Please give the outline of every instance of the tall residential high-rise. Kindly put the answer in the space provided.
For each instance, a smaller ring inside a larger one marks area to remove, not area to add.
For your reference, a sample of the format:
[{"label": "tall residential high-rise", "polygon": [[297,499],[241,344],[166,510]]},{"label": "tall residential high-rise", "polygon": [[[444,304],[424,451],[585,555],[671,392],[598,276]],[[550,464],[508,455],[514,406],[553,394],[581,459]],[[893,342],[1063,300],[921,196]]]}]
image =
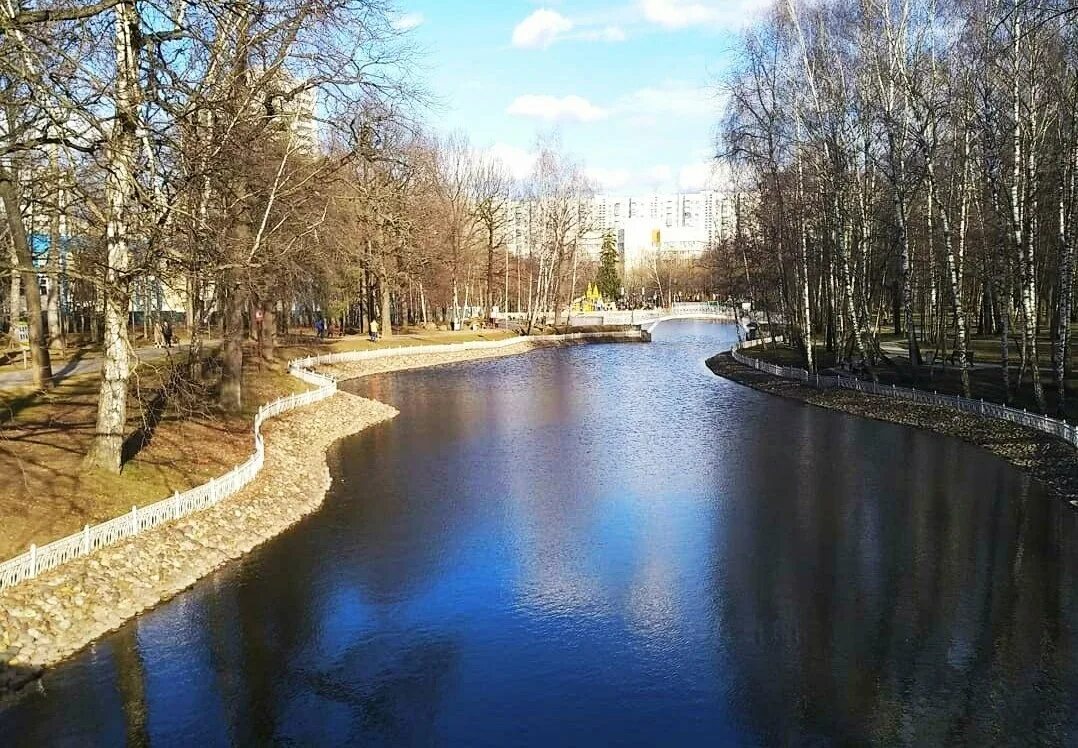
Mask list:
[{"label": "tall residential high-rise", "polygon": [[268,104],[278,118],[286,122],[291,133],[291,140],[294,147],[312,153],[319,149],[320,127],[317,116],[318,98],[318,91],[312,84],[281,68],[270,74],[270,78],[266,82]]},{"label": "tall residential high-rise", "polygon": [[[732,236],[734,225],[733,196],[713,189],[707,191],[626,196],[601,194],[590,199],[590,205],[582,206],[588,216],[588,230],[581,239],[580,245],[585,253],[597,255],[604,233],[611,232],[617,236],[625,270],[630,272],[644,264],[649,253],[657,249],[684,258],[698,257],[715,244]],[[534,206],[527,201],[516,201],[509,206],[508,239],[510,252],[526,256],[532,249],[529,244],[535,234],[531,223],[537,218]]]}]

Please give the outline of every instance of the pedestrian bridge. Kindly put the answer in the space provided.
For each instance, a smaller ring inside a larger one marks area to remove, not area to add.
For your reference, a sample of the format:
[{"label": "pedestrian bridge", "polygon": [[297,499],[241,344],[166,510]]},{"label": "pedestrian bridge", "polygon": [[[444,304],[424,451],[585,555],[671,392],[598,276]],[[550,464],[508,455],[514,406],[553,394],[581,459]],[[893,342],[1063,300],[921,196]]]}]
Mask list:
[{"label": "pedestrian bridge", "polygon": [[733,308],[712,303],[678,302],[666,308],[643,310],[609,311],[591,312],[583,314],[574,314],[570,320],[570,325],[576,327],[607,325],[635,325],[649,332],[664,321],[681,319],[702,319],[734,322],[737,318]]}]

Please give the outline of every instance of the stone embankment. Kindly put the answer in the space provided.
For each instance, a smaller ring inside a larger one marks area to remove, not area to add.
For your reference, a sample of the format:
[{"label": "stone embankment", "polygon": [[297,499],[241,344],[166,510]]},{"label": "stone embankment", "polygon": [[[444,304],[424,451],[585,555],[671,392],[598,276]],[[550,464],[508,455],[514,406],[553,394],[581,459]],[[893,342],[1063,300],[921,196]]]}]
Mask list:
[{"label": "stone embankment", "polygon": [[200,578],[278,534],[320,506],[331,481],[324,453],[339,439],[397,415],[394,408],[342,392],[335,397],[280,417],[266,426],[266,463],[258,478],[238,494],[214,506],[73,561],[32,580],[0,592],[0,689],[15,687],[39,674],[42,668],[62,660],[134,616],[188,588]]},{"label": "stone embankment", "polygon": [[955,437],[980,447],[1004,459],[1041,481],[1053,495],[1073,503],[1078,499],[1078,452],[1063,440],[1035,430],[999,420],[968,415],[950,408],[931,406],[867,394],[847,389],[819,389],[753,369],[735,361],[728,352],[710,358],[706,364],[715,374],[761,391],[860,416],[924,429]]},{"label": "stone embankment", "polygon": [[639,342],[649,339],[640,335],[635,336],[623,332],[605,336],[600,333],[589,333],[588,340],[571,340],[557,341],[523,338],[517,343],[497,348],[442,353],[406,354],[406,348],[398,355],[320,367],[319,371],[341,380],[387,372],[441,365],[460,362],[522,354],[536,349],[567,346],[583,343],[610,342]]},{"label": "stone embankment", "polygon": [[[258,478],[241,492],[208,509],[154,529],[68,563],[22,584],[0,591],[0,694],[16,690],[41,674],[43,669],[68,657],[128,620],[191,587],[197,580],[287,529],[321,505],[331,481],[325,453],[337,441],[397,415],[395,408],[340,391],[336,396],[270,421],[265,428],[267,461]],[[494,349],[390,356],[323,368],[340,380],[377,373],[518,354],[540,348],[587,342],[640,341],[648,338],[621,333],[607,337],[594,335],[587,340],[549,341],[528,340]]]}]

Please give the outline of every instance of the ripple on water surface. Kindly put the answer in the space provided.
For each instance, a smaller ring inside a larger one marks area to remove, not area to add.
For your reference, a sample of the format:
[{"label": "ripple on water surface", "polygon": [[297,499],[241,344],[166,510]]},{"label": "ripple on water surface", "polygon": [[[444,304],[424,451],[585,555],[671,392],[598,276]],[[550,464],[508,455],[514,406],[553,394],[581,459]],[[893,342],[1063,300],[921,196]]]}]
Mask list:
[{"label": "ripple on water surface", "polygon": [[331,458],[337,480],[324,509],[251,555],[96,645],[0,711],[0,744],[140,744],[629,745],[823,743],[991,744],[1003,740],[1074,743],[1078,667],[1074,516],[1002,461],[953,440],[769,397],[711,376],[702,361],[732,342],[732,329],[716,323],[660,324],[651,345],[585,346],[372,377],[349,386],[400,408],[402,416],[344,442]]}]

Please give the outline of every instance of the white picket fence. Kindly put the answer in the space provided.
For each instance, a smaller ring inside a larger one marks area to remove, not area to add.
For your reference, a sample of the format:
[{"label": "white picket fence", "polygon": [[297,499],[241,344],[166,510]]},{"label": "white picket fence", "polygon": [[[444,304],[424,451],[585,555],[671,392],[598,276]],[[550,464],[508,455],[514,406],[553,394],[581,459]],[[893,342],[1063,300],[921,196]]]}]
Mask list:
[{"label": "white picket fence", "polygon": [[311,371],[316,366],[381,358],[403,354],[414,355],[505,348],[525,341],[552,342],[602,338],[635,338],[640,334],[629,331],[624,333],[555,335],[450,344],[398,347],[330,354],[291,361],[288,366],[290,374],[316,388],[307,392],[286,396],[260,407],[255,417],[253,429],[255,450],[249,459],[229,472],[202,485],[141,508],[133,507],[131,512],[95,526],[86,525],[82,531],[40,547],[32,545],[27,552],[0,564],[0,589],[12,586],[125,538],[134,536],[172,520],[203,510],[240,491],[257,476],[264,463],[265,451],[261,428],[264,422],[278,415],[333,396],[337,391],[337,381],[331,377]]},{"label": "white picket fence", "polygon": [[781,337],[738,343],[731,351],[732,357],[740,363],[779,377],[800,381],[808,385],[821,389],[841,388],[928,405],[952,408],[974,416],[997,419],[1034,429],[1062,439],[1074,446],[1078,446],[1078,428],[1063,421],[1010,407],[957,396],[942,395],[915,389],[884,385],[851,377],[819,375],[811,373],[804,369],[779,366],[745,355],[740,351],[772,342],[783,342]]},{"label": "white picket fence", "polygon": [[0,589],[14,585],[82,556],[175,519],[203,510],[238,492],[255,478],[263,466],[265,451],[261,427],[265,421],[277,415],[324,399],[336,393],[337,385],[333,379],[310,371],[296,370],[290,365],[291,374],[317,387],[313,390],[280,398],[259,408],[254,420],[253,428],[255,451],[245,462],[227,473],[202,485],[141,508],[133,507],[131,512],[95,526],[86,525],[82,531],[40,547],[32,545],[27,552],[0,564]]}]

